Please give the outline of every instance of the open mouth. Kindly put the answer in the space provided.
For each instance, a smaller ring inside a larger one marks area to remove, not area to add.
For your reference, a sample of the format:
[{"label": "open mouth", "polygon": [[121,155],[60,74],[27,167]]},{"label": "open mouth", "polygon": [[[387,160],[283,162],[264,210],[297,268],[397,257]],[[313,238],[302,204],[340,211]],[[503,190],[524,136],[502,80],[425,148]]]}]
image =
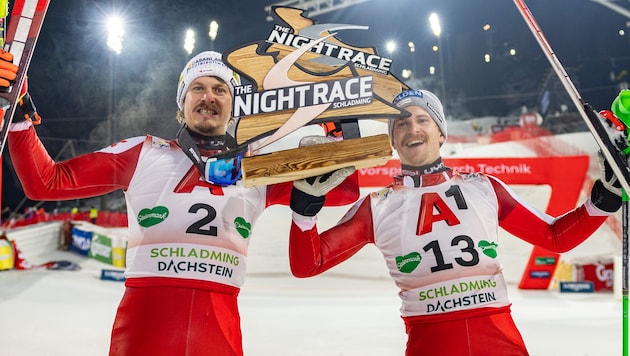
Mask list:
[{"label": "open mouth", "polygon": [[203,115],[218,115],[218,111],[216,109],[207,107],[199,107],[197,110],[197,112]]},{"label": "open mouth", "polygon": [[421,145],[424,144],[424,140],[416,139],[417,140],[412,140],[406,143],[405,146],[408,147],[416,147]]}]

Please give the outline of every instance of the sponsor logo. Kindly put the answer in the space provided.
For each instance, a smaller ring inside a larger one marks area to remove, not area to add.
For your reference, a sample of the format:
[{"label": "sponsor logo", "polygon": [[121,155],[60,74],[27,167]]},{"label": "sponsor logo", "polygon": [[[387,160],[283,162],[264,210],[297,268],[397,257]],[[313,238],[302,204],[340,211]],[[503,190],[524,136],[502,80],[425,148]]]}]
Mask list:
[{"label": "sponsor logo", "polygon": [[581,293],[587,293],[594,292],[594,286],[593,282],[560,282],[560,292]]},{"label": "sponsor logo", "polygon": [[494,293],[481,293],[479,294],[474,294],[457,298],[448,299],[443,301],[438,301],[434,303],[427,304],[427,313],[444,312],[450,311],[456,309],[477,305],[489,304],[496,301],[497,299]]},{"label": "sponsor logo", "polygon": [[473,306],[486,304],[490,304],[497,301],[496,293],[497,282],[493,279],[481,279],[477,280],[465,281],[421,290],[418,295],[419,301],[427,301],[426,308],[426,313],[434,313],[445,312],[460,309],[464,309]]},{"label": "sponsor logo", "polygon": [[263,113],[269,113],[325,104],[332,104],[331,108],[335,109],[368,104],[372,103],[372,76],[362,76],[341,80],[337,80],[285,87],[257,92],[253,92],[253,85],[239,87],[238,92],[243,94],[235,95],[233,116],[238,117]]},{"label": "sponsor logo", "polygon": [[233,273],[233,269],[227,267],[209,263],[202,262],[182,261],[177,261],[171,260],[169,261],[158,261],[157,266],[158,271],[162,271],[173,272],[177,274],[186,272],[205,273],[217,275],[228,278],[232,278]]},{"label": "sponsor logo", "polygon": [[550,278],[550,272],[548,271],[532,271],[529,273],[530,277],[530,278],[537,279],[546,279]]},{"label": "sponsor logo", "polygon": [[614,275],[614,271],[613,269],[609,269],[603,264],[597,264],[596,271],[597,280],[605,282],[606,287],[612,287],[613,283]]},{"label": "sponsor logo", "polygon": [[164,221],[168,217],[169,213],[168,209],[163,206],[157,206],[151,209],[146,208],[141,210],[138,214],[137,220],[139,225],[146,228],[156,225]]},{"label": "sponsor logo", "polygon": [[124,273],[123,271],[111,270],[103,269],[101,272],[101,278],[102,280],[121,281],[125,281],[126,277],[125,279]]},{"label": "sponsor logo", "polygon": [[535,260],[535,265],[554,265],[556,262],[556,258],[554,257],[536,257]]},{"label": "sponsor logo", "polygon": [[410,273],[415,270],[422,260],[422,256],[417,252],[412,252],[404,256],[397,256],[395,259],[398,270],[403,273]]},{"label": "sponsor logo", "polygon": [[490,242],[483,240],[482,240],[478,243],[478,247],[482,250],[482,253],[489,257],[493,258],[493,259],[497,257],[497,252],[496,250],[498,246],[498,244],[494,242]]},{"label": "sponsor logo", "polygon": [[[334,81],[329,85],[325,82],[316,83],[311,86],[305,82],[297,82],[290,79],[288,75],[291,68],[299,58],[303,54],[317,44],[332,36],[332,34],[309,43],[297,49],[284,57],[268,71],[263,81],[264,88],[288,90],[288,94],[280,102],[286,101],[291,108],[297,108],[291,117],[275,132],[256,147],[256,151],[282,138],[308,123],[328,109],[335,100],[349,102],[346,98],[353,100],[370,98],[369,102],[365,102],[362,104],[370,104],[372,94],[371,77],[359,77],[357,85],[352,85],[357,79],[353,77],[343,81]],[[306,95],[293,95],[297,87],[309,92],[313,104],[306,106]],[[239,117],[239,100],[235,98],[234,112],[232,116]],[[270,92],[266,91],[261,93],[261,98]],[[276,91],[271,91],[271,96],[277,96]],[[234,89],[239,94],[241,90]],[[292,88],[286,87],[295,86]]]},{"label": "sponsor logo", "polygon": [[234,224],[237,231],[243,238],[247,238],[250,236],[251,230],[251,224],[247,222],[244,218],[240,217],[236,217],[234,221]]},{"label": "sponsor logo", "polygon": [[[280,44],[296,48],[309,45],[310,52],[327,56],[339,61],[323,61],[324,63],[329,64],[352,62],[356,67],[387,75],[391,68],[392,60],[375,54],[368,53],[329,42],[323,41],[315,43],[319,34],[324,32],[331,33],[335,31],[347,29],[366,29],[368,27],[342,24],[322,24],[306,27],[300,30],[300,34],[306,35],[296,35],[292,28],[279,25],[276,24],[266,40],[267,42]],[[309,35],[314,38],[306,37]]]},{"label": "sponsor logo", "polygon": [[200,259],[204,259],[221,262],[237,266],[239,265],[239,257],[229,253],[211,250],[195,248],[173,247],[163,247],[159,248],[152,248],[150,252],[150,258],[177,258]]},{"label": "sponsor logo", "polygon": [[365,26],[342,24],[317,24],[306,17],[305,11],[294,8],[278,6],[272,11],[277,22],[264,39],[254,44],[247,44],[226,53],[223,57],[228,65],[250,81],[250,85],[236,86],[232,115],[240,118],[235,133],[238,144],[256,142],[253,153],[279,140],[305,125],[332,121],[353,120],[371,117],[401,117],[407,115],[384,98],[401,91],[395,87],[406,88],[405,84],[391,74],[392,60],[378,55],[373,47],[360,47],[348,45],[335,37],[337,30],[367,30]]}]

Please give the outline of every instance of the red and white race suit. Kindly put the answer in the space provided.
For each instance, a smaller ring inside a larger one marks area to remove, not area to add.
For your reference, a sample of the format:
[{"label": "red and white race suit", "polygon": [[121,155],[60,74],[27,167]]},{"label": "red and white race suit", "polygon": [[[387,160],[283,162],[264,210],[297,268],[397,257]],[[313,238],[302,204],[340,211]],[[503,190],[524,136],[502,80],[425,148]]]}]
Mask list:
[{"label": "red and white race suit", "polygon": [[581,206],[557,218],[546,215],[518,198],[504,183],[492,176],[475,173],[466,174],[448,170],[440,173],[422,175],[420,187],[415,187],[411,178],[399,179],[392,186],[370,194],[358,201],[334,227],[320,234],[313,219],[295,217],[290,232],[290,260],[292,271],[298,277],[314,276],[348,259],[368,243],[374,243],[383,255],[391,276],[400,290],[399,295],[402,301],[401,313],[406,324],[408,336],[407,355],[526,355],[527,351],[510,315],[510,303],[500,261],[499,226],[520,239],[555,252],[568,251],[586,239],[604,222],[608,215],[598,209],[588,200]]},{"label": "red and white race suit", "polygon": [[[8,140],[13,163],[27,196],[35,200],[66,200],[98,196],[121,188],[125,193],[128,215],[128,243],[126,261],[126,290],[118,310],[112,333],[110,355],[154,355],[159,354],[242,355],[240,323],[236,299],[245,275],[247,252],[256,220],[267,206],[279,203],[288,205],[292,183],[245,188],[242,181],[230,186],[222,187],[205,182],[175,141],[149,136],[129,138],[98,151],[57,163],[50,158],[29,122],[12,124]],[[359,197],[356,175],[335,190],[327,203],[334,205],[351,203]]]}]

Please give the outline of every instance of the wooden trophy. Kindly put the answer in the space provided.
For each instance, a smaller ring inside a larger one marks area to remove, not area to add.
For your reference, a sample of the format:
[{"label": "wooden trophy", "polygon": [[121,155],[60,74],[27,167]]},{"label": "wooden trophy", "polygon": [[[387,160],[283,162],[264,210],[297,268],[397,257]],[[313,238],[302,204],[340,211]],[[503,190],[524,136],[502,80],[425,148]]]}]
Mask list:
[{"label": "wooden trophy", "polygon": [[[305,10],[276,6],[271,9],[276,23],[266,39],[238,47],[224,53],[223,61],[251,84],[235,87],[233,116],[239,118],[235,131],[235,138],[239,145],[250,144],[252,155],[243,159],[242,168],[245,186],[264,185],[295,180],[327,173],[342,167],[353,166],[357,169],[383,165],[392,157],[392,148],[387,133],[361,138],[357,119],[384,119],[410,115],[390,103],[407,86],[390,73],[391,60],[378,55],[373,47],[361,48],[350,46],[337,39],[334,31],[349,29],[367,29],[366,27],[342,24],[318,24],[305,16]],[[342,128],[343,140],[256,155],[257,151],[306,125],[321,124],[334,121]]]}]

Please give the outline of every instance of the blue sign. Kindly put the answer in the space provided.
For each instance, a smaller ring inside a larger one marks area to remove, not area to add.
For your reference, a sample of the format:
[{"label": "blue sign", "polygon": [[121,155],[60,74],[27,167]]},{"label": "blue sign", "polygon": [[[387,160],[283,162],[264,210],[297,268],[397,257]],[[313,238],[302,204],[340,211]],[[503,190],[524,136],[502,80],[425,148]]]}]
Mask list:
[{"label": "blue sign", "polygon": [[69,247],[69,250],[83,255],[88,256],[90,249],[93,232],[91,231],[87,231],[81,230],[75,227],[72,230],[72,241]]}]

